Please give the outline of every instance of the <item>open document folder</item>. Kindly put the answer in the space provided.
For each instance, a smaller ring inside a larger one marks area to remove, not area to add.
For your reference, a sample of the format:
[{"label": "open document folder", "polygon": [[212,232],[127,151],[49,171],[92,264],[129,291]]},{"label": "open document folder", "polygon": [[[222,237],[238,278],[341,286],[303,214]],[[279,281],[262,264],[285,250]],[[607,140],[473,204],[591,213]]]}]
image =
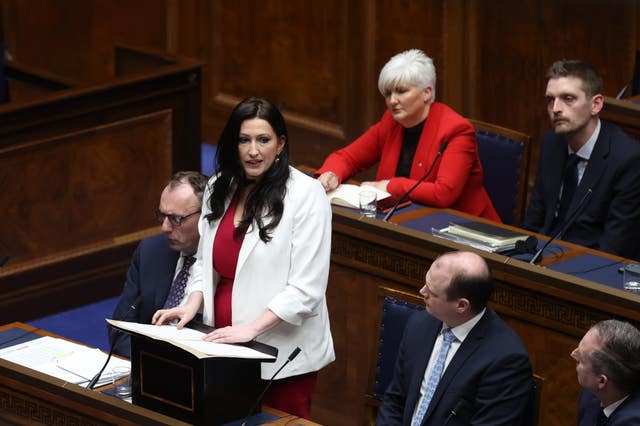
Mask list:
[{"label": "open document folder", "polygon": [[254,359],[269,362],[275,362],[277,355],[277,349],[270,346],[253,341],[246,344],[229,344],[215,343],[201,340],[206,333],[198,330],[186,327],[178,330],[174,325],[154,325],[106,319],[111,326],[129,333],[142,335],[150,338],[167,342],[190,353],[199,359],[216,357],[225,358],[237,358]]},{"label": "open document folder", "polygon": [[[4,359],[23,366],[60,379],[70,383],[74,383],[82,386],[86,385],[99,370],[106,361],[108,355],[97,349],[91,348],[62,339],[49,336],[45,336],[0,350],[0,358]],[[130,361],[112,357],[109,362],[96,386],[100,386],[112,383],[114,378],[112,371],[114,367],[121,366],[130,368]]]}]

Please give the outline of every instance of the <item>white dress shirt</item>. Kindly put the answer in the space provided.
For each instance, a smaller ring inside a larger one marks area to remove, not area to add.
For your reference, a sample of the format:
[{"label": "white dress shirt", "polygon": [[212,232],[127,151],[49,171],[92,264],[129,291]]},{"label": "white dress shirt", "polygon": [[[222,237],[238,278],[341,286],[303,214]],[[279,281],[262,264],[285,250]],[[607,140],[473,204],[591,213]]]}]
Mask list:
[{"label": "white dress shirt", "polygon": [[[486,310],[486,308],[468,321],[453,328],[450,329],[456,338],[452,343],[446,358],[442,374],[444,374],[450,362],[461,345],[475,325],[479,322]],[[448,327],[445,323],[439,333],[434,345],[431,355],[424,374],[420,389],[420,397],[414,409],[413,415],[415,418],[416,412],[424,397],[431,372],[433,369],[443,344],[443,330]]]}]

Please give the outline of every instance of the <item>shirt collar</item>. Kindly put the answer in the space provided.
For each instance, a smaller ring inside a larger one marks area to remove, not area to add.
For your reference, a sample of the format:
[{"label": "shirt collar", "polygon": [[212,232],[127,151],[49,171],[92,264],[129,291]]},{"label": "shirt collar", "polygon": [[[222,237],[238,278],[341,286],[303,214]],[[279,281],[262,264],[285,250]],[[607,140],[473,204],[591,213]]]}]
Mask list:
[{"label": "shirt collar", "polygon": [[[601,127],[601,123],[598,117],[596,127],[594,131],[590,137],[587,141],[575,154],[582,160],[589,160],[598,138]],[[568,153],[570,154],[575,153],[568,147]]]},{"label": "shirt collar", "polygon": [[603,408],[604,414],[609,418],[612,414],[629,396],[629,394],[621,399]]},{"label": "shirt collar", "polygon": [[468,335],[484,314],[487,308],[483,308],[483,310],[469,320],[455,327],[451,328],[452,332],[459,342],[463,342]]}]

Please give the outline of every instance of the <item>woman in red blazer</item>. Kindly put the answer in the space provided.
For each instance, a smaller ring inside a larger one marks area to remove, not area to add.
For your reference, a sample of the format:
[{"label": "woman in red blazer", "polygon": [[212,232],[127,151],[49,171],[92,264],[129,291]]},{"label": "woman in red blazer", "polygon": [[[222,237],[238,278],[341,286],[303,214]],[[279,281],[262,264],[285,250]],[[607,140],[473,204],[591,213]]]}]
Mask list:
[{"label": "woman in red blazer", "polygon": [[343,181],[379,162],[376,181],[362,183],[375,186],[396,196],[402,196],[427,172],[444,142],[448,140],[448,145],[428,178],[413,191],[409,198],[418,203],[441,208],[450,208],[497,221],[501,221],[483,185],[483,171],[478,155],[474,129],[471,123],[444,104],[435,102],[435,68],[431,59],[417,48],[397,54],[391,58],[380,72],[378,87],[385,100],[388,109],[379,121],[348,146],[329,155],[316,175],[327,191],[334,189]]}]

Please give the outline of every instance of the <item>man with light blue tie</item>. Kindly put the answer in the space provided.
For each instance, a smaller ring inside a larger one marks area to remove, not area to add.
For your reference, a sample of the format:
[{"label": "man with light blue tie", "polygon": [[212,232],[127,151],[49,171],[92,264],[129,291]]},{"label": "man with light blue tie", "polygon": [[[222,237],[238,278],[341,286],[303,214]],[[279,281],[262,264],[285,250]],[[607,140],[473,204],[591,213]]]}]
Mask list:
[{"label": "man with light blue tie", "polygon": [[488,266],[482,257],[470,252],[453,252],[442,255],[434,261],[426,275],[425,284],[420,291],[425,301],[426,311],[414,314],[408,321],[399,350],[392,381],[386,391],[382,405],[378,413],[377,424],[382,426],[397,425],[415,426],[426,425],[443,426],[478,424],[491,425],[522,425],[529,414],[525,412],[533,387],[531,367],[528,355],[519,337],[486,305],[494,289]]}]

